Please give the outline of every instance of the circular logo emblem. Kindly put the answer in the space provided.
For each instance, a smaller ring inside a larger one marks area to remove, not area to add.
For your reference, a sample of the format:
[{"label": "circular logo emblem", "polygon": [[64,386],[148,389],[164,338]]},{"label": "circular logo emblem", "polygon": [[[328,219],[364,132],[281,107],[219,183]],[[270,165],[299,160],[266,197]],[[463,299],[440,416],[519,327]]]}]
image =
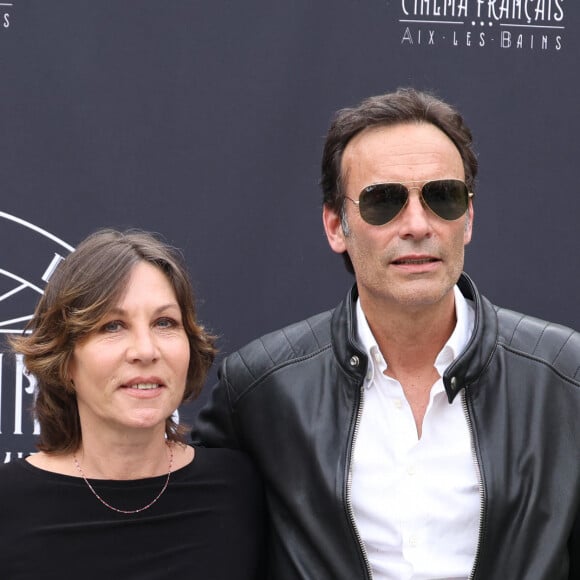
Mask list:
[{"label": "circular logo emblem", "polygon": [[4,252],[0,266],[0,334],[21,332],[32,314],[45,285],[58,263],[71,252],[74,248],[56,236],[24,220],[0,211],[0,229],[3,246],[10,251]]},{"label": "circular logo emblem", "polygon": [[[75,249],[70,245],[50,232],[15,216],[0,211],[0,243],[5,250],[0,261],[0,336],[21,333],[32,316],[45,285],[59,262]],[[26,373],[21,359],[3,349],[0,353],[0,461],[4,462],[30,453],[34,448],[34,436],[38,431],[29,410],[34,396],[35,379]]]}]

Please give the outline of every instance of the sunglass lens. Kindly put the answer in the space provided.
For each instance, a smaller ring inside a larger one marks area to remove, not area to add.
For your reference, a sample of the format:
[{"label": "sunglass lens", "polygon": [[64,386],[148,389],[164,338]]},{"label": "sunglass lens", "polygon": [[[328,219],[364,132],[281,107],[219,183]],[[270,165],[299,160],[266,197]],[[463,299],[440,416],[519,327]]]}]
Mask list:
[{"label": "sunglass lens", "polygon": [[393,219],[401,210],[404,206],[408,198],[407,190],[404,185],[395,183],[382,184],[372,185],[365,188],[359,197],[360,205],[359,205],[361,216],[366,222],[372,225],[382,225]]},{"label": "sunglass lens", "polygon": [[422,195],[425,202],[434,213],[446,220],[454,220],[459,218],[466,212],[468,205],[468,191],[467,187],[461,180],[438,180],[429,182],[425,184],[422,190]]}]

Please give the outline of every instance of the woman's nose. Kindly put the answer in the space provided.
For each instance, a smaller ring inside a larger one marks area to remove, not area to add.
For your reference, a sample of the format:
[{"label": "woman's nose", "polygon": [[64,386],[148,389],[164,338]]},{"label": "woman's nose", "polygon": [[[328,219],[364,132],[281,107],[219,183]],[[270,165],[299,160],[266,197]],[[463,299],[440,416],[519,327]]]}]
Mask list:
[{"label": "woman's nose", "polygon": [[134,330],[131,336],[131,343],[127,351],[128,357],[131,361],[151,362],[159,357],[159,350],[155,338],[150,329]]}]

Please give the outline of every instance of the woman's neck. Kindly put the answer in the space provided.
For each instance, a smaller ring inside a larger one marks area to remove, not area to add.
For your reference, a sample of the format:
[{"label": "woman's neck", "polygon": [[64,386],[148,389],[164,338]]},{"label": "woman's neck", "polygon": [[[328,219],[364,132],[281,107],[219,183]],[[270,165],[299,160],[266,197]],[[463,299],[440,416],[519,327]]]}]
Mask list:
[{"label": "woman's neck", "polygon": [[163,435],[146,440],[140,436],[137,441],[126,438],[116,441],[92,437],[84,437],[80,447],[74,454],[83,471],[87,477],[97,479],[110,479],[127,480],[158,476],[167,473],[170,455],[168,442]]}]

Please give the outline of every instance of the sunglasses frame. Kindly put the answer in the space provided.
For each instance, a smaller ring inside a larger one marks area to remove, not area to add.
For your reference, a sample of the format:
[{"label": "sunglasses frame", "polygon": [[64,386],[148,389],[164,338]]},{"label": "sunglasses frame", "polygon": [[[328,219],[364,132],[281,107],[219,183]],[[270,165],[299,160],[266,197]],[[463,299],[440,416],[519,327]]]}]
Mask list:
[{"label": "sunglasses frame", "polygon": [[[355,200],[348,196],[343,196],[358,207],[361,218],[367,223],[378,226],[384,225],[394,220],[404,209],[408,203],[411,191],[414,189],[418,190],[423,205],[429,209],[436,216],[446,221],[454,221],[462,216],[469,207],[469,200],[473,198],[475,194],[469,190],[466,183],[462,180],[454,178],[444,178],[425,181],[393,182],[376,183],[366,186],[359,195],[359,199]],[[380,223],[375,223],[366,219],[363,214],[360,207],[361,198],[366,193],[379,186],[385,186],[390,185],[402,186],[407,191],[407,198],[397,213],[385,221]],[[424,188],[430,185],[439,182],[459,182],[465,187],[466,193],[466,204],[465,211],[455,218],[447,218],[438,214],[427,202],[423,195]]]}]

